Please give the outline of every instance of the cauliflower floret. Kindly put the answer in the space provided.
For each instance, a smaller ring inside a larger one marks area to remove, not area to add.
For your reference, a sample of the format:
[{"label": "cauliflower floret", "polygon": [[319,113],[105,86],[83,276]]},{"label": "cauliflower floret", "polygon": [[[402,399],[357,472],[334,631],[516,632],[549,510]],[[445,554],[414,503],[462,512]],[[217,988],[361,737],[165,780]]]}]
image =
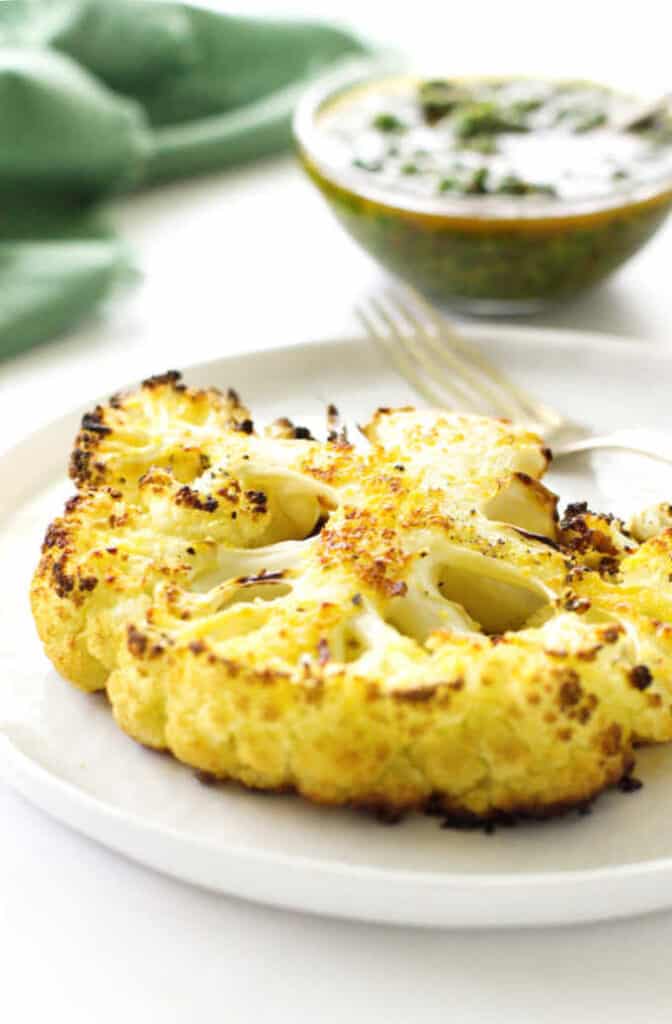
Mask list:
[{"label": "cauliflower floret", "polygon": [[628,527],[630,534],[639,542],[645,541],[667,530],[672,528],[672,506],[668,503],[660,503],[642,510],[631,518]]}]

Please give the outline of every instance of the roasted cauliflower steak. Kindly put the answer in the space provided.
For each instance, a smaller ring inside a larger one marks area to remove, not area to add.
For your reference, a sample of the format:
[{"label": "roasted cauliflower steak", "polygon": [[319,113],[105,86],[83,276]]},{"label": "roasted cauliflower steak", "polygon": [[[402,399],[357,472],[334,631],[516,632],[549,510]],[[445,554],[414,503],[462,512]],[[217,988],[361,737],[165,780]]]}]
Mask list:
[{"label": "roasted cauliflower steak", "polygon": [[555,497],[540,481],[551,456],[537,436],[501,420],[431,410],[379,409],[362,431],[367,445],[352,445],[336,427],[323,442],[284,419],[259,432],[235,392],[190,389],[169,372],[85,415],[69,465],[78,491],[47,531],[31,591],[33,614],[47,654],[61,674],[85,691],[106,690],[117,722],[131,737],[209,774],[264,790],[295,791],[314,801],[399,811],[427,806],[460,820],[491,820],[503,815],[546,816],[585,803],[631,772],[635,745],[672,739],[672,533],[663,517],[649,516],[637,540],[619,521],[573,504],[558,522]]}]

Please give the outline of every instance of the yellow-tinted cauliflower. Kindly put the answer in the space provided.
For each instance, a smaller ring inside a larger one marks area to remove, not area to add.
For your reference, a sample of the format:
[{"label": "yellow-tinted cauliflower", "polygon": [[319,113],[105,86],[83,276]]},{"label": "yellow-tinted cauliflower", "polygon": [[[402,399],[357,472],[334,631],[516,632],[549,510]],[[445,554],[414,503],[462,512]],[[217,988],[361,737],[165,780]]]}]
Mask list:
[{"label": "yellow-tinted cauliflower", "polygon": [[555,497],[538,482],[549,460],[537,437],[503,421],[431,411],[380,409],[365,429],[369,447],[358,451],[337,431],[324,444],[284,419],[259,436],[235,393],[189,390],[169,373],[85,416],[70,465],[79,491],[48,529],[32,589],[33,612],[48,655],[64,676],[86,691],[106,688],[117,721],[130,735],[208,773],[263,789],[296,790],[312,800],[398,810],[429,805],[457,817],[488,819],[503,814],[545,815],[585,802],[632,770],[634,744],[672,738],[672,530],[664,529],[640,544],[616,521],[575,504],[558,524]]}]

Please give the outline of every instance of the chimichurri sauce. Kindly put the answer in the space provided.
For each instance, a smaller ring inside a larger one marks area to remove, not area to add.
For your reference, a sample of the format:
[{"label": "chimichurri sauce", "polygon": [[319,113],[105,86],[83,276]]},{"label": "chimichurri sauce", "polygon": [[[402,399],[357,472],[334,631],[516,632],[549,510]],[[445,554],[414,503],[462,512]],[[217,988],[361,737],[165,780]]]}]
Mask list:
[{"label": "chimichurri sauce", "polygon": [[471,314],[528,313],[548,303],[568,298],[605,279],[649,240],[672,210],[672,117],[668,111],[644,118],[627,128],[625,123],[641,106],[636,100],[595,84],[524,79],[436,80],[415,81],[404,78],[384,78],[334,94],[318,110],[313,141],[299,149],[304,166],[348,231],[385,267],[433,297]]},{"label": "chimichurri sauce", "polygon": [[368,176],[377,185],[421,197],[477,196],[546,197],[572,201],[630,191],[633,186],[672,173],[672,116],[661,112],[625,130],[622,123],[638,107],[635,100],[598,85],[574,81],[556,82],[529,79],[483,80],[432,80],[420,82],[396,79],[372,87],[353,90],[325,108],[319,120],[326,137],[324,154],[332,166],[352,168]]}]

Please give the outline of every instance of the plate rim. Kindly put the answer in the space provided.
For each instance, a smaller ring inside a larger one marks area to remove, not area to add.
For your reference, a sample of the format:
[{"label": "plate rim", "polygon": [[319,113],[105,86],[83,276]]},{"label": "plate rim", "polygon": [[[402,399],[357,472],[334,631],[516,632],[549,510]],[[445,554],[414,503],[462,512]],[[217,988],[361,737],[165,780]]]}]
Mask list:
[{"label": "plate rim", "polygon": [[604,873],[611,877],[647,873],[652,875],[672,869],[672,856],[596,868],[527,872],[476,872],[472,873],[417,871],[357,864],[349,865],[337,860],[327,861],[301,854],[270,853],[258,847],[199,838],[190,832],[167,826],[147,823],[137,812],[121,810],[52,772],[14,744],[10,736],[0,733],[0,759],[10,766],[31,775],[46,779],[48,785],[59,791],[74,803],[80,803],[110,818],[123,820],[139,832],[159,833],[173,841],[218,853],[225,853],[248,861],[252,859],[267,866],[280,862],[286,867],[300,867],[321,873],[363,876],[362,880],[384,878],[402,884],[417,884],[420,880],[424,886],[453,887],[458,885],[491,888],[507,888],[524,881],[526,886],[532,883],[534,887],[563,885],[569,882],[584,884],[602,881]]},{"label": "plate rim", "polygon": [[[621,335],[607,332],[538,326],[528,323],[469,321],[455,322],[459,333],[475,340],[509,340],[531,345],[541,342],[551,346],[569,349],[588,344],[593,351],[610,354],[615,346],[621,353],[634,357],[639,355],[672,363],[672,348],[631,335]],[[336,348],[345,344],[362,343],[371,348],[374,343],[355,328],[338,334],[325,333],[309,338],[301,337],[269,346],[261,345],[204,360],[184,364],[176,369],[183,375],[193,372],[201,373],[224,363],[249,360],[257,356],[279,356],[319,347]],[[49,429],[55,428],[98,402],[108,401],[110,394],[137,386],[141,378],[124,379],[121,383],[114,383],[104,391],[71,405],[62,414],[49,416],[5,445],[0,437],[0,460],[10,455],[19,446],[32,441]],[[6,517],[0,512],[0,527]]]}]

